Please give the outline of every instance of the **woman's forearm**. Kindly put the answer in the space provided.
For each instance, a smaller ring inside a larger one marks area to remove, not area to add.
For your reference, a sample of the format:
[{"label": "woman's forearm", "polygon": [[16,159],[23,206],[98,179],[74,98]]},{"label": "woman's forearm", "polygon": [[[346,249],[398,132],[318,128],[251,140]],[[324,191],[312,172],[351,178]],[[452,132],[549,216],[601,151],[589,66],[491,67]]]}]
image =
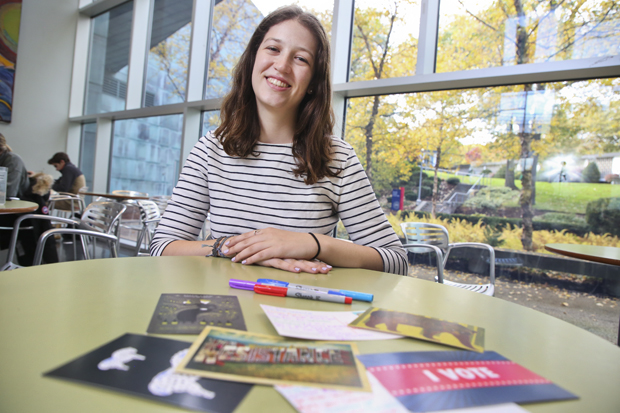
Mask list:
[{"label": "woman's forearm", "polygon": [[321,251],[317,258],[322,261],[335,267],[360,268],[378,271],[384,271],[383,261],[379,253],[372,247],[365,246],[319,234],[315,234],[320,245]]},{"label": "woman's forearm", "polygon": [[178,240],[172,242],[166,246],[161,255],[164,256],[206,256],[211,254],[215,240],[194,241]]}]

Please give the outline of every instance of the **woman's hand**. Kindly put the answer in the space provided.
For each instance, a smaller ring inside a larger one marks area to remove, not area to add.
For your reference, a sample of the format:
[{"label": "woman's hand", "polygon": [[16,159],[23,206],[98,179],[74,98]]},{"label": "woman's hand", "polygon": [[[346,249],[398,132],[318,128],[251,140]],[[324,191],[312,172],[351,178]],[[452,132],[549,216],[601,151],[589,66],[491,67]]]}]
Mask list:
[{"label": "woman's hand", "polygon": [[[256,264],[273,259],[292,259],[298,261],[300,266],[294,266],[290,268],[314,268],[308,266],[309,260],[317,254],[318,246],[311,234],[294,232],[271,228],[267,228],[248,232],[231,238],[225,244],[221,249],[225,256],[232,257],[232,262],[239,262],[243,264]],[[276,268],[280,268],[284,264],[278,263]],[[276,266],[271,263],[267,266]]]},{"label": "woman's hand", "polygon": [[318,273],[327,274],[332,268],[332,267],[323,262],[317,260],[313,261],[304,260],[271,258],[267,260],[261,261],[254,264],[263,266],[276,268],[287,271],[297,273],[303,272],[312,273]]}]

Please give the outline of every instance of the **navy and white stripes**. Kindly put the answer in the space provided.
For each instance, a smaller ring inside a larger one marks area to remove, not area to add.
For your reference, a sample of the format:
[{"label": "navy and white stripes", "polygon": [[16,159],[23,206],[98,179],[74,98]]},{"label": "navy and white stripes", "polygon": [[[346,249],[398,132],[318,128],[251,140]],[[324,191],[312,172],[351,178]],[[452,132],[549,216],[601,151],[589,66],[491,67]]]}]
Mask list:
[{"label": "navy and white stripes", "polygon": [[195,145],[186,161],[170,202],[159,224],[150,249],[152,255],[160,255],[167,245],[174,240],[196,240],[209,211],[212,237],[236,235],[256,229],[270,227],[299,232],[311,232],[331,235],[338,219],[342,221],[353,242],[371,247],[378,251],[383,260],[385,272],[407,275],[406,253],[379,205],[365,172],[351,146],[345,142],[335,138],[331,140],[335,155],[332,167],[344,169],[336,178],[325,177],[313,185],[306,185],[301,177],[295,177],[292,171],[295,165],[291,144],[256,144],[255,154],[246,158],[232,157],[226,154],[218,140],[210,132]]}]

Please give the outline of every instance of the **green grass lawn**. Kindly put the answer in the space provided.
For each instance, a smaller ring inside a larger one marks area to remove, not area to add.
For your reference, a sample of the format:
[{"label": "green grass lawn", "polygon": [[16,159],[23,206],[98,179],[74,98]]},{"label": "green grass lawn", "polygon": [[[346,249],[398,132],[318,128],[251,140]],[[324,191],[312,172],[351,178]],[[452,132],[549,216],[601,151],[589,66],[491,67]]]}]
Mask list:
[{"label": "green grass lawn", "polygon": [[[620,197],[620,185],[564,182],[562,183],[536,182],[536,202],[534,208],[538,209],[569,213],[574,213],[585,214],[587,204],[592,201],[602,198],[615,197]],[[504,179],[496,178],[486,178],[483,184],[493,186],[504,186]],[[467,177],[457,176],[464,183],[469,183],[473,184],[476,181]],[[443,180],[456,175],[447,174],[447,173],[438,173]],[[518,200],[503,205],[508,207],[513,206],[518,206]],[[520,181],[514,182],[518,188],[522,187]]]}]

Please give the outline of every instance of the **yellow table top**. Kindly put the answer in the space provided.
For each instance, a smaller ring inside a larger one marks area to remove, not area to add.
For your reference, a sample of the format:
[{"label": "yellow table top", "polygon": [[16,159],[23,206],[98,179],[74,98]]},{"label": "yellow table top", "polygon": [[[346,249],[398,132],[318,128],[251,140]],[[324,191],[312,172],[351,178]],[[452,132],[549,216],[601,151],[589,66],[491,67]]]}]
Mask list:
[{"label": "yellow table top", "polygon": [[[112,411],[151,412],[186,411],[173,406],[77,383],[42,377],[43,373],[86,353],[126,333],[144,334],[161,293],[221,294],[238,296],[248,330],[252,332],[278,335],[258,304],[312,310],[341,311],[362,310],[372,306],[414,313],[484,327],[486,349],[495,351],[579,396],[579,400],[523,405],[529,412],[618,412],[620,408],[620,348],[601,338],[566,322],[514,303],[427,281],[365,270],[335,269],[328,275],[294,274],[268,268],[238,265],[222,258],[182,257],[135,257],[52,264],[0,273],[0,410],[10,412],[108,412]],[[349,289],[376,294],[373,304],[356,301],[351,305],[267,296],[228,287],[229,278],[247,279],[272,278],[326,287]],[[240,405],[236,412],[294,412],[293,408],[272,387],[256,385]],[[413,339],[357,342],[361,354],[401,351],[437,351],[451,348]],[[191,342],[197,336],[169,335],[164,337]]]},{"label": "yellow table top", "polygon": [[18,200],[7,200],[4,204],[0,204],[0,214],[19,213],[23,213],[32,212],[37,210],[39,206],[37,203],[28,201]]}]

